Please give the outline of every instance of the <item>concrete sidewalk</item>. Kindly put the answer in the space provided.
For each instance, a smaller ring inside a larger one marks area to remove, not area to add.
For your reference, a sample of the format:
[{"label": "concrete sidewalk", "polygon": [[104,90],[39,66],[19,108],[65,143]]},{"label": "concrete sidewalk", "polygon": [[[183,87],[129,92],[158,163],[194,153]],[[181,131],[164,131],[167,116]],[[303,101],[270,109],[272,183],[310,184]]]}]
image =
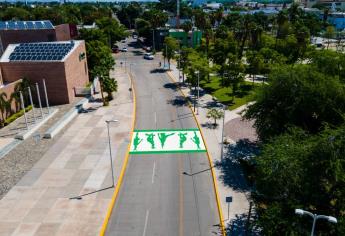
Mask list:
[{"label": "concrete sidewalk", "polygon": [[[238,224],[244,224],[239,219],[243,220],[244,215],[248,214],[249,206],[249,192],[247,188],[239,189],[241,188],[235,188],[225,183],[224,178],[225,176],[220,167],[214,168],[217,180],[219,195],[222,209],[223,217],[225,221],[225,225],[228,229],[228,231],[236,232],[236,235],[242,235],[243,233],[244,227],[239,227]],[[219,103],[215,101],[212,95],[200,93],[200,101],[199,99],[200,106],[196,113],[198,121],[202,128],[202,131],[205,137],[208,150],[211,155],[214,164],[221,162],[221,148],[222,126],[222,120],[218,120],[218,124],[217,128],[210,128],[213,121],[209,120],[206,116],[208,109],[210,106],[222,109]],[[225,124],[229,123],[234,120],[242,118],[240,114],[247,106],[243,106],[231,111],[226,110],[225,115]],[[246,181],[243,174],[240,169],[236,168],[236,173],[231,173],[230,178],[233,178],[232,182],[235,182],[239,185],[246,186]],[[167,73],[178,83],[179,74],[175,64],[171,64],[171,70]],[[182,92],[188,97],[191,97],[190,89],[187,87],[181,87]],[[228,206],[225,199],[230,196],[232,197],[233,201],[230,205],[229,218],[228,215]],[[231,139],[230,135],[225,133],[226,139],[231,143],[235,143],[235,141]]]},{"label": "concrete sidewalk", "polygon": [[[111,72],[111,76],[116,78],[118,82],[118,91],[108,107],[102,107],[101,101],[90,103],[90,107],[85,112],[78,115],[66,131],[23,178],[0,201],[0,235],[23,235],[27,236],[34,235],[84,235],[97,235],[100,230],[115,188],[97,191],[112,185],[109,155],[107,127],[105,120],[116,119],[120,122],[110,125],[110,129],[115,179],[116,184],[123,162],[129,141],[133,115],[133,103],[128,89],[132,86],[126,72],[119,69]],[[84,196],[79,200],[70,200],[71,197],[89,193],[95,191],[96,193]]]}]

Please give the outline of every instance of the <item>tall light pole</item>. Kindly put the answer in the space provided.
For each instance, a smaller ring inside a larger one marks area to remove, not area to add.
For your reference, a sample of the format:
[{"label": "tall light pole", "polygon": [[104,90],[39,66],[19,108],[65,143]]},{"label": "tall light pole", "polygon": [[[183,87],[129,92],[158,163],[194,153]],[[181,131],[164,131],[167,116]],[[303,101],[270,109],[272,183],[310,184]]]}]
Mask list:
[{"label": "tall light pole", "polygon": [[197,83],[197,105],[198,103],[197,108],[197,116],[199,113],[199,99],[200,95],[199,92],[200,78],[200,71],[195,72],[197,73],[198,77],[196,78],[198,78]]},{"label": "tall light pole", "polygon": [[311,236],[314,236],[315,225],[317,220],[320,219],[324,219],[328,221],[329,222],[333,223],[337,223],[337,219],[335,217],[322,215],[313,214],[313,213],[300,209],[295,209],[295,214],[300,215],[307,215],[313,218],[313,223],[312,227]]},{"label": "tall light pole", "polygon": [[181,81],[180,80],[181,74],[180,76],[181,70],[181,43],[179,39],[178,43],[179,41],[179,57],[178,60],[179,58],[178,63],[179,79],[179,84]]},{"label": "tall light pole", "polygon": [[222,130],[221,145],[221,160],[223,160],[224,150],[224,129],[225,117],[226,105],[223,105],[223,119]]},{"label": "tall light pole", "polygon": [[111,123],[115,123],[119,121],[117,120],[106,120],[108,133],[108,141],[109,145],[110,157],[111,170],[112,176],[112,187],[114,187],[115,186],[114,179],[113,161],[112,160],[112,151],[111,146],[110,133],[109,124]]}]

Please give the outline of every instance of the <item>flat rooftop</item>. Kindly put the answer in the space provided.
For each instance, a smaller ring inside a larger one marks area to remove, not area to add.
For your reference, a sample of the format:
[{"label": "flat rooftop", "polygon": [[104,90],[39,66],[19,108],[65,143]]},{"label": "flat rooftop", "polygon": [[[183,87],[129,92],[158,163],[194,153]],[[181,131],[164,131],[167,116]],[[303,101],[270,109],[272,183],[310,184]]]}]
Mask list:
[{"label": "flat rooftop", "polygon": [[41,21],[0,21],[0,30],[30,30],[49,29],[54,29],[54,27],[52,23],[48,20],[43,20]]},{"label": "flat rooftop", "polygon": [[10,44],[6,49],[0,60],[0,62],[54,62],[58,61],[63,62],[82,41],[78,40],[74,40],[72,41],[45,42],[33,43]]}]

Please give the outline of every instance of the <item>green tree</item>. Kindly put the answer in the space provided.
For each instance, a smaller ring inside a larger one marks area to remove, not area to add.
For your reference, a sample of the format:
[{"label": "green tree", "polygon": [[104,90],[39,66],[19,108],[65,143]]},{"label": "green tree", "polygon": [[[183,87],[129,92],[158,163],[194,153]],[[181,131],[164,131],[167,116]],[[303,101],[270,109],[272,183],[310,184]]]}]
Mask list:
[{"label": "green tree", "polygon": [[114,68],[113,67],[115,64],[114,58],[112,56],[110,48],[103,44],[102,42],[98,41],[91,41],[86,43],[86,47],[88,63],[90,79],[92,80],[93,78],[98,77],[100,82],[102,100],[104,105],[107,105],[107,101],[105,100],[103,92],[105,91],[103,82],[109,78],[109,71]]},{"label": "green tree", "polygon": [[130,29],[134,27],[135,25],[135,20],[140,17],[141,13],[142,13],[142,9],[139,3],[137,2],[131,2],[130,4],[126,6],[122,6],[120,10],[116,13],[117,16],[121,22],[123,24]]},{"label": "green tree", "polygon": [[116,42],[127,36],[129,36],[128,35],[124,26],[119,24],[117,20],[107,17],[103,17],[103,18],[96,20],[96,23],[99,28],[103,31],[106,36],[108,36],[109,41],[110,45],[112,45]]},{"label": "green tree", "polygon": [[139,18],[137,19],[136,20],[136,28],[138,33],[140,37],[143,37],[147,39],[151,37],[151,26],[150,22],[140,18]]},{"label": "green tree", "polygon": [[224,112],[222,110],[214,108],[212,108],[208,110],[207,113],[207,118],[210,118],[214,120],[214,126],[218,126],[217,125],[216,121],[224,116]]},{"label": "green tree", "polygon": [[225,79],[224,81],[224,85],[227,86],[231,85],[232,89],[232,99],[233,101],[237,92],[238,92],[239,84],[243,82],[244,78],[244,74],[242,73],[246,70],[241,60],[236,55],[229,53],[228,55],[227,62],[224,66],[224,75]]},{"label": "green tree", "polygon": [[102,30],[98,29],[81,29],[79,32],[79,38],[83,40],[85,40],[85,42],[98,41],[106,45],[109,43],[109,40],[106,34]]},{"label": "green tree", "polygon": [[257,206],[258,219],[256,223],[261,229],[263,235],[306,235],[310,233],[310,228],[305,226],[313,223],[310,218],[298,217],[294,214],[294,209],[301,208],[319,214],[332,215],[338,219],[338,224],[331,224],[327,222],[318,222],[317,231],[319,235],[343,235],[345,232],[345,222],[343,217],[343,213],[345,209],[345,186],[345,151],[344,147],[345,143],[345,127],[341,126],[334,129],[327,129],[316,135],[309,135],[298,129],[291,129],[286,133],[276,137],[263,145],[259,156],[255,157],[253,161],[255,164],[255,181],[256,191],[253,195]]},{"label": "green tree", "polygon": [[168,62],[169,68],[170,71],[170,60],[174,57],[176,50],[178,50],[179,47],[178,42],[175,38],[171,37],[165,37],[164,42],[166,48],[165,49],[167,50],[163,50],[163,55],[165,59],[166,57]]},{"label": "green tree", "polygon": [[327,26],[324,35],[328,40],[327,41],[327,49],[329,48],[330,40],[334,38],[335,36],[335,28],[332,26]]},{"label": "green tree", "polygon": [[344,122],[344,116],[342,115],[345,111],[345,94],[344,85],[340,83],[339,79],[325,75],[313,69],[313,67],[306,65],[295,65],[294,67],[288,66],[277,67],[269,76],[270,83],[261,89],[256,98],[256,103],[250,105],[244,116],[248,119],[255,119],[255,127],[259,136],[262,140],[266,140],[276,135],[282,134],[291,126],[296,126],[311,133],[316,133],[327,123],[331,125],[338,125]]},{"label": "green tree", "polygon": [[0,93],[0,109],[2,118],[1,122],[1,126],[3,126],[3,124],[6,118],[7,118],[7,113],[6,115],[7,109],[7,102],[8,104],[7,98],[7,94],[5,92],[1,92],[3,93]]},{"label": "green tree", "polygon": [[102,81],[103,83],[103,87],[104,91],[108,94],[108,98],[107,100],[109,101],[113,100],[113,92],[116,92],[117,90],[117,81],[114,79],[107,77]]}]

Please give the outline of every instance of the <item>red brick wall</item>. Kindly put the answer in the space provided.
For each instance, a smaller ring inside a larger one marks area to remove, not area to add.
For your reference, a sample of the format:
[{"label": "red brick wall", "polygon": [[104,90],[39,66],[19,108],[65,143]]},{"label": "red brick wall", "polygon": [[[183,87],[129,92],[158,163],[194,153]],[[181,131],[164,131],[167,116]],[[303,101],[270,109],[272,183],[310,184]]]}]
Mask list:
[{"label": "red brick wall", "polygon": [[[0,64],[2,71],[3,80],[7,82],[12,82],[23,78],[24,77],[28,78],[31,82],[39,84],[40,90],[41,100],[42,98],[42,105],[45,104],[43,101],[45,101],[42,80],[45,79],[47,88],[49,103],[54,104],[63,104],[71,102],[68,97],[67,86],[65,78],[64,62],[4,62]],[[36,99],[36,94],[32,96]]]},{"label": "red brick wall", "polygon": [[[7,96],[7,100],[10,100],[11,95],[14,91],[14,89],[16,85],[16,84],[21,82],[21,80],[17,80],[19,81],[16,81],[12,83],[7,84],[3,87],[0,88],[0,94],[4,92]],[[16,102],[12,101],[11,106],[12,111],[15,112],[16,112],[16,108],[15,103]],[[0,114],[0,120],[2,120],[2,116]],[[6,117],[5,118],[6,120]]]},{"label": "red brick wall", "polygon": [[[85,87],[89,81],[88,75],[88,71],[86,55],[85,43],[83,41],[66,60],[65,62],[66,80],[67,78],[68,95],[71,102],[74,98],[75,96],[74,89],[76,87]],[[81,60],[79,60],[80,53],[85,53],[85,58]]]},{"label": "red brick wall", "polygon": [[56,41],[55,29],[41,29],[39,30],[2,30],[0,31],[0,35],[2,43],[3,50],[4,52],[9,43],[10,44],[20,43],[31,42],[41,42]]},{"label": "red brick wall", "polygon": [[56,40],[59,41],[66,41],[71,40],[71,37],[70,28],[69,24],[63,24],[55,26]]},{"label": "red brick wall", "polygon": [[[86,53],[84,41],[69,55],[65,62],[1,62],[0,64],[2,76],[4,82],[13,82],[23,78],[24,77],[28,78],[31,82],[39,84],[42,101],[42,105],[45,105],[44,93],[43,89],[42,80],[45,79],[46,83],[49,102],[51,104],[62,104],[71,103],[74,99],[74,87],[85,87],[88,82],[88,77],[86,57],[83,60],[79,61],[79,54],[82,52]],[[32,96],[36,99],[36,94]]]}]

